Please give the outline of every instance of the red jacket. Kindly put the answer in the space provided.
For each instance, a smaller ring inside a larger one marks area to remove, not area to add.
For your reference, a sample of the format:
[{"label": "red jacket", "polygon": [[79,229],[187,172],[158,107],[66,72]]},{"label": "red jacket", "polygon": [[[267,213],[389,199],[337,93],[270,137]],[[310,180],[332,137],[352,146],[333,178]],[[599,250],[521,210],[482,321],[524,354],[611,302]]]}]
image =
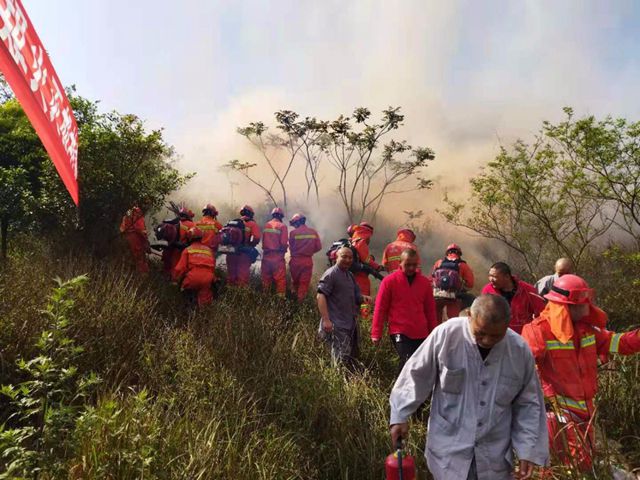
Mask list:
[{"label": "red jacket", "polygon": [[588,320],[574,323],[574,334],[571,341],[566,344],[560,343],[553,334],[548,321],[540,316],[523,328],[522,335],[529,345],[534,356],[545,397],[555,397],[561,407],[565,408],[586,420],[593,414],[593,399],[597,391],[597,357],[607,357],[612,353],[627,355],[640,351],[640,330],[620,334],[596,327]]},{"label": "red jacket", "polygon": [[215,269],[215,258],[212,251],[209,247],[198,241],[196,241],[183,250],[181,254],[180,259],[174,270],[174,280],[178,281],[184,277],[188,277],[191,275],[197,275],[199,272],[204,271],[213,273]]},{"label": "red jacket", "polygon": [[[544,310],[545,304],[543,298],[538,295],[536,289],[531,285],[514,277],[513,281],[516,285],[516,292],[511,301],[511,319],[509,327],[517,333],[521,333],[524,325],[530,322]],[[490,282],[482,289],[481,294],[486,294],[501,295],[501,293],[495,289]]]},{"label": "red jacket", "polygon": [[292,257],[311,257],[323,248],[317,231],[303,224],[290,232],[289,238],[290,252]]},{"label": "red jacket", "polygon": [[411,285],[410,285],[406,276],[400,269],[384,278],[380,285],[376,298],[371,334],[371,339],[380,339],[383,333],[385,320],[388,324],[389,334],[402,334],[413,339],[425,339],[438,324],[436,316],[435,301],[432,293],[433,288],[431,280],[418,271]]},{"label": "red jacket", "polygon": [[288,243],[288,230],[286,225],[280,221],[274,218],[265,224],[262,231],[262,247],[264,254],[276,253],[284,255],[287,249]]},{"label": "red jacket", "polygon": [[[416,246],[413,242],[415,239],[415,235],[411,234],[409,230],[403,230],[399,232],[396,240],[387,245],[383,253],[382,263],[388,272],[395,272],[400,266],[401,253],[407,249],[411,249],[417,252],[418,250]],[[418,262],[420,262],[420,258],[418,256]]]}]

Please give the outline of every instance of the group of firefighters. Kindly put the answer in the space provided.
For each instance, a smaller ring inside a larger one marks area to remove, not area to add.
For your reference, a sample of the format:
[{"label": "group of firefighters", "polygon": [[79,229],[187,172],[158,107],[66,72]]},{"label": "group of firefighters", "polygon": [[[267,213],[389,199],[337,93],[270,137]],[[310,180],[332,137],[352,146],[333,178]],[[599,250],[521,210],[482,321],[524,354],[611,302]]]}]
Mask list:
[{"label": "group of firefighters", "polygon": [[[511,328],[523,336],[533,353],[545,397],[549,408],[548,425],[552,450],[565,462],[578,462],[585,470],[591,467],[595,441],[593,428],[594,400],[597,390],[598,365],[608,361],[612,354],[629,355],[640,351],[640,330],[623,333],[615,333],[606,329],[607,315],[593,303],[594,293],[582,278],[572,273],[570,261],[561,258],[556,265],[556,273],[541,280],[536,288],[513,275],[508,265],[502,262],[493,263],[489,271],[489,282],[482,290],[483,294],[502,295],[511,305]],[[313,255],[323,249],[318,233],[307,225],[303,214],[294,214],[288,223],[294,228],[289,232],[283,221],[284,213],[279,207],[271,210],[271,218],[261,229],[255,221],[253,209],[247,205],[240,210],[241,244],[227,250],[228,283],[232,285],[247,285],[255,255],[251,251],[262,240],[261,280],[266,291],[274,284],[278,296],[286,293],[286,275],[285,252],[290,252],[289,268],[293,293],[298,300],[304,299],[308,291],[313,269]],[[164,249],[163,254],[165,272],[184,289],[197,291],[198,305],[212,301],[211,285],[215,280],[215,260],[217,252],[230,243],[233,232],[217,220],[218,211],[209,203],[203,209],[202,219],[194,221],[192,211],[180,208],[177,237],[183,249]],[[462,260],[462,250],[457,244],[447,246],[445,257],[436,261],[431,273],[438,323],[459,316],[462,305],[461,295],[474,286],[474,275],[467,263]],[[348,227],[348,242],[359,262],[367,267],[354,270],[353,275],[362,295],[369,296],[371,292],[370,272],[393,272],[401,267],[402,252],[409,249],[417,252],[415,235],[410,229],[399,229],[396,240],[385,247],[381,265],[377,264],[368,248],[374,229],[368,222]],[[122,220],[121,229],[127,240],[139,271],[148,272],[146,256],[150,249],[142,211],[136,207],[129,211]]]}]

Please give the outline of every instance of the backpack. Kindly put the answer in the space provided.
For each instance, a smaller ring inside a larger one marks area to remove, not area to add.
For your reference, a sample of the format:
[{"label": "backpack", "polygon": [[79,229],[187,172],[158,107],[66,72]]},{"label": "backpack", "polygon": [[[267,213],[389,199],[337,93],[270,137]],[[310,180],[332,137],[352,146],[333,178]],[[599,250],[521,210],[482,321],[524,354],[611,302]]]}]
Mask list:
[{"label": "backpack", "polygon": [[220,233],[221,245],[234,246],[234,247],[243,245],[245,242],[245,222],[241,219],[235,219],[230,221],[221,229]]},{"label": "backpack", "polygon": [[[337,252],[340,248],[344,247],[348,247],[352,250],[353,254],[353,265],[360,264],[360,262],[357,250],[353,247],[348,239],[343,238],[336,241],[334,241],[329,249],[326,253],[328,261],[328,266],[332,266],[336,264],[337,258]],[[352,272],[355,267],[352,266]]]},{"label": "backpack", "polygon": [[446,292],[457,293],[462,290],[463,284],[459,269],[459,264],[463,260],[450,260],[445,258],[437,269],[433,272],[434,284],[435,288]]}]

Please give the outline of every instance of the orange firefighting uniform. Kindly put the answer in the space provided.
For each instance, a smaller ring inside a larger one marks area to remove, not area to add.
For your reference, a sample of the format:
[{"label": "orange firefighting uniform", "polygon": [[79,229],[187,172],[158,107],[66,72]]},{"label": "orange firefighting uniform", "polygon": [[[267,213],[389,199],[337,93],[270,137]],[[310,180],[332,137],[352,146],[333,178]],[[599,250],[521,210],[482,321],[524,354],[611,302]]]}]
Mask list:
[{"label": "orange firefighting uniform", "polygon": [[[357,252],[361,263],[369,265],[374,269],[379,269],[379,265],[375,262],[370,254],[367,240],[371,237],[372,233],[369,229],[359,226],[357,226],[351,240],[353,246]],[[356,272],[354,275],[356,283],[359,287],[362,295],[370,295],[371,289],[371,285],[369,275],[364,272]]]},{"label": "orange firefighting uniform", "polygon": [[264,291],[269,292],[272,283],[275,283],[276,291],[278,295],[284,296],[286,292],[286,265],[284,256],[287,250],[288,244],[288,230],[286,225],[275,217],[264,225],[262,232],[262,245],[263,253],[261,265],[261,277]]},{"label": "orange firefighting uniform", "polygon": [[559,419],[551,411],[548,415],[548,421],[551,449],[559,454],[563,462],[569,463],[569,456],[585,469],[590,469],[595,444],[592,423],[594,408],[593,400],[597,391],[597,374],[598,358],[607,360],[610,354],[628,355],[640,351],[640,330],[624,333],[615,333],[605,329],[606,314],[592,305],[588,316],[573,324],[573,337],[566,343],[562,343],[553,335],[549,321],[551,305],[550,301],[544,311],[532,322],[523,327],[522,336],[528,343],[534,355],[544,394],[548,398],[560,408],[563,418]]},{"label": "orange firefighting uniform", "polygon": [[212,252],[210,248],[199,241],[194,241],[192,244],[183,250],[179,261],[175,268],[175,280],[182,281],[181,288],[187,290],[195,290],[197,293],[197,299],[198,305],[202,305],[211,303],[213,296],[212,297],[211,285],[214,279],[215,260]]},{"label": "orange firefighting uniform", "polygon": [[[388,244],[383,252],[382,263],[387,271],[391,273],[398,269],[400,266],[401,255],[404,250],[411,249],[418,253],[418,249],[414,243],[415,239],[415,234],[407,229],[399,231],[396,240]],[[420,258],[418,256],[418,262],[420,262]]]},{"label": "orange firefighting uniform", "polygon": [[291,231],[289,237],[289,245],[291,257],[289,264],[291,279],[292,283],[291,287],[293,293],[300,302],[306,297],[312,276],[313,268],[313,255],[322,249],[322,245],[317,231],[303,224]]},{"label": "orange firefighting uniform", "polygon": [[196,223],[196,225],[203,233],[202,243],[210,247],[215,255],[217,252],[219,241],[218,233],[222,230],[222,224],[216,219],[210,216],[204,215],[201,220]]},{"label": "orange firefighting uniform", "polygon": [[146,253],[149,249],[149,245],[143,213],[138,207],[134,207],[131,212],[123,217],[120,227],[120,232],[124,234],[126,238],[138,272],[146,273],[150,270],[147,262]]},{"label": "orange firefighting uniform", "polygon": [[[251,265],[251,259],[248,254],[240,252],[235,253],[228,253],[227,255],[228,285],[246,286],[249,282]],[[259,243],[261,234],[260,228],[256,222],[245,216],[241,217],[245,225],[245,241],[244,246],[249,246],[253,247]]]}]

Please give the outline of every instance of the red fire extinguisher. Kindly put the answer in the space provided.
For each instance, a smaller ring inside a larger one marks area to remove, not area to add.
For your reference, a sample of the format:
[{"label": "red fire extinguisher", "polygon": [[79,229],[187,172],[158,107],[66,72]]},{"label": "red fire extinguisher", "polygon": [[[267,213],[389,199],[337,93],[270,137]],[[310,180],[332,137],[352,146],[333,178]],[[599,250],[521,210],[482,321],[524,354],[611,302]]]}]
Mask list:
[{"label": "red fire extinguisher", "polygon": [[387,456],[385,463],[386,480],[415,480],[416,476],[414,458],[410,455],[404,455],[402,445],[402,439],[398,438],[395,452]]}]

